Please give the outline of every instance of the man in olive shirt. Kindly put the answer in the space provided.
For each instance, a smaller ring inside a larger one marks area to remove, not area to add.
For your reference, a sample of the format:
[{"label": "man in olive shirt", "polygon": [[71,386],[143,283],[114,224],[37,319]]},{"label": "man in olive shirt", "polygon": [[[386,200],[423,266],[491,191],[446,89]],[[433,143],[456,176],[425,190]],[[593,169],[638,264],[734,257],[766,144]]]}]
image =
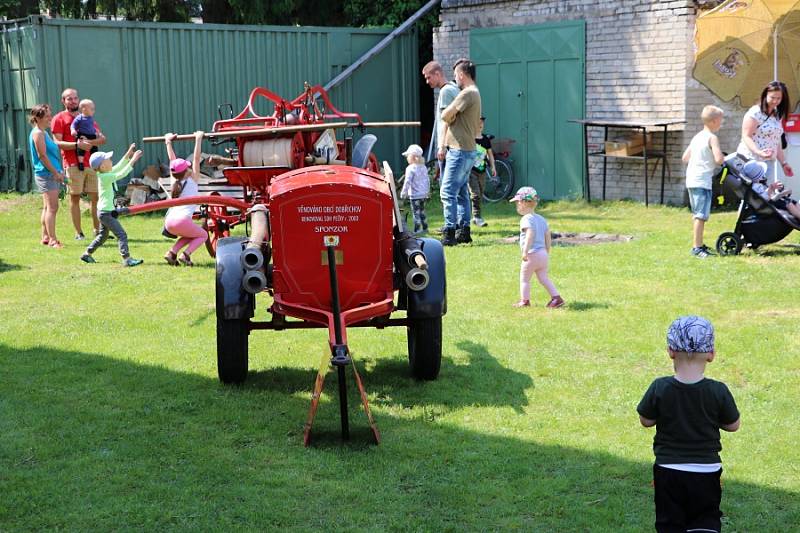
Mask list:
[{"label": "man in olive shirt", "polygon": [[454,66],[455,79],[461,91],[450,104],[441,112],[441,119],[446,125],[445,137],[439,140],[437,156],[440,160],[444,158],[445,164],[440,193],[444,215],[444,229],[442,243],[447,246],[471,242],[470,228],[471,210],[468,183],[469,174],[477,155],[475,138],[480,134],[481,98],[475,82],[475,65],[467,59],[459,59]]}]

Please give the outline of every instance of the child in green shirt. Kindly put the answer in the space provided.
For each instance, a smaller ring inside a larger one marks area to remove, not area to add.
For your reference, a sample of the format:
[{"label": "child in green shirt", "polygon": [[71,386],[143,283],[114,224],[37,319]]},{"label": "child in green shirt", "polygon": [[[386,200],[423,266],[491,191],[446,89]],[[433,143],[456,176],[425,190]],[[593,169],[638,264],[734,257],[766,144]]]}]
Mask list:
[{"label": "child in green shirt", "polygon": [[113,165],[111,159],[113,152],[96,152],[90,156],[90,166],[97,171],[99,193],[98,210],[101,227],[100,231],[80,259],[87,263],[96,263],[91,254],[106,241],[110,231],[116,236],[123,266],[132,267],[141,264],[143,260],[130,257],[128,246],[127,234],[118,220],[114,215],[114,194],[113,183],[127,176],[131,171],[133,166],[142,155],[142,150],[135,151],[135,144],[131,144],[127,152],[117,164]]}]

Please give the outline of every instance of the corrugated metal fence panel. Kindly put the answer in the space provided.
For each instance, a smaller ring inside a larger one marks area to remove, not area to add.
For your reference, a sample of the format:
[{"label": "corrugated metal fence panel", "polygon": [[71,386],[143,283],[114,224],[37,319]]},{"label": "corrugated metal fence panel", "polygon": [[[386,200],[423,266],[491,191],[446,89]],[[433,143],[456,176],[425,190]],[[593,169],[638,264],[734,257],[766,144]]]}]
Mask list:
[{"label": "corrugated metal fence panel", "polygon": [[28,177],[29,171],[27,148],[27,140],[30,129],[27,120],[29,108],[38,101],[38,87],[36,78],[37,50],[34,44],[36,31],[32,26],[11,22],[0,25],[0,82],[2,97],[2,117],[0,137],[0,190],[18,190],[24,192],[30,191],[32,179]]},{"label": "corrugated metal fence panel", "polygon": [[[56,20],[35,17],[26,28],[37,37],[26,43],[31,62],[42,67],[32,71],[31,82],[39,82],[39,89],[30,94],[27,108],[39,101],[50,102],[56,111],[61,110],[60,94],[64,87],[75,87],[82,98],[93,98],[97,107],[96,118],[108,140],[107,148],[121,154],[130,142],[171,131],[186,133],[199,129],[208,130],[218,117],[217,104],[231,103],[237,114],[246,104],[251,89],[260,85],[290,100],[302,91],[303,83],[324,84],[388,34],[387,30],[309,27],[276,27]],[[365,121],[418,120],[417,36],[414,31],[400,37],[331,93],[333,102],[340,110],[359,112]],[[419,128],[374,130],[379,137],[376,153],[396,167],[402,163],[401,153],[411,142],[418,142]],[[146,165],[166,158],[163,145],[144,145]],[[258,113],[271,114],[272,108],[265,100],[255,107]],[[7,180],[0,182],[1,189],[28,190]],[[17,88],[20,84],[12,79],[2,90],[5,103],[7,86]],[[189,143],[177,149],[179,154],[192,150]],[[28,167],[22,181],[33,182]],[[203,150],[216,151],[209,144]]]}]

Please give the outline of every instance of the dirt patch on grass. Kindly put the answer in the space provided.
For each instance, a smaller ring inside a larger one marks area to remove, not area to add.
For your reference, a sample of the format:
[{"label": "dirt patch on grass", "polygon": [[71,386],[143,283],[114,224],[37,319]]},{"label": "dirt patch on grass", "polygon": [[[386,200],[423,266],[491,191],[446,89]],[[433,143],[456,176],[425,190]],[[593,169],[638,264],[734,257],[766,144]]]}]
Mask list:
[{"label": "dirt patch on grass", "polygon": [[[584,245],[590,245],[619,242],[630,242],[634,237],[629,235],[594,233],[572,232],[551,232],[553,245],[569,246]],[[518,236],[503,238],[501,242],[518,244],[519,240]]]},{"label": "dirt patch on grass", "polygon": [[21,196],[4,199],[0,199],[0,213],[5,213],[13,211],[17,207],[25,202],[25,198]]}]

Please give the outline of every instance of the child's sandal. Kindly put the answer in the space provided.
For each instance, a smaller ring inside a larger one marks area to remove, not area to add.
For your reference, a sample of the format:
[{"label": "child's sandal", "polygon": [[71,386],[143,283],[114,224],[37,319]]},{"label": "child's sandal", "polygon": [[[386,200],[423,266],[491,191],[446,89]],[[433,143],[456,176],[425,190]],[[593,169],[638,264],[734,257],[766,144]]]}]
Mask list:
[{"label": "child's sandal", "polygon": [[49,238],[50,237],[45,236],[43,237],[42,237],[41,241],[40,241],[42,245],[47,246],[48,246],[50,241]]},{"label": "child's sandal", "polygon": [[191,260],[190,256],[184,252],[179,259],[180,263],[184,265],[184,266],[191,267],[193,266],[193,262]]},{"label": "child's sandal", "polygon": [[63,247],[62,243],[59,242],[61,241],[55,240],[50,240],[48,244],[51,247],[57,249],[62,249]]},{"label": "child's sandal", "polygon": [[178,266],[178,261],[177,256],[174,252],[170,250],[165,254],[164,258],[167,263],[172,266]]},{"label": "child's sandal", "polygon": [[525,307],[530,307],[530,301],[528,300],[520,300],[512,305],[516,308]]}]

